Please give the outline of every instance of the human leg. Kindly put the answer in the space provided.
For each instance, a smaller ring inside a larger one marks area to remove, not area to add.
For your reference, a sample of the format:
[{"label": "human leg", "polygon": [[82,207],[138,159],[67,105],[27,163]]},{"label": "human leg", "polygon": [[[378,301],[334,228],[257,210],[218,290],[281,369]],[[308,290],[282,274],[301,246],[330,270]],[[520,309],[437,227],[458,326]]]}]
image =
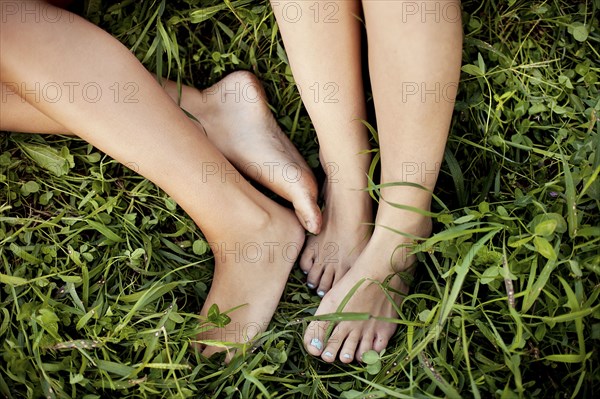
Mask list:
[{"label": "human leg", "polygon": [[[269,110],[262,86],[253,74],[243,71],[230,74],[208,90],[201,91],[189,86],[182,86],[181,97],[176,83],[168,80],[163,82],[163,88],[175,102],[180,102],[181,107],[195,117],[210,141],[239,170],[292,203],[303,226],[313,233],[318,233],[321,223],[321,215],[316,202],[317,190],[316,179],[303,158],[289,139],[281,130]],[[35,108],[16,93],[17,88],[14,82],[0,83],[0,130],[72,135],[67,129]],[[62,95],[68,95],[67,88],[58,86]],[[55,94],[40,90],[42,95],[50,96]]]},{"label": "human leg", "polygon": [[[201,313],[205,316],[211,304],[216,302],[223,311],[231,305],[249,304],[231,314],[232,324],[240,331],[233,339],[240,343],[253,337],[243,334],[249,322],[264,328],[274,312],[291,268],[303,242],[303,231],[293,213],[269,200],[247,183],[190,119],[184,114],[131,53],[116,40],[92,24],[66,11],[54,9],[52,15],[61,14],[61,19],[50,22],[45,20],[29,21],[20,14],[3,15],[0,25],[0,81],[15,83],[21,96],[37,110],[122,163],[135,164],[140,174],[151,180],[173,197],[200,227],[215,252],[215,277],[208,299]],[[54,85],[77,88],[88,87],[88,91],[77,90],[73,96],[64,96],[50,101],[39,93],[40,88]],[[115,85],[123,86],[132,83],[138,91],[132,102],[116,101],[109,89]],[[245,248],[249,243],[256,251],[251,254],[235,252],[237,248]],[[11,2],[13,6],[30,7],[40,2]]]},{"label": "human leg", "polygon": [[[382,282],[390,276],[389,285],[391,297],[397,302],[408,288],[396,273],[407,271],[414,259],[407,255],[412,239],[388,230],[392,228],[414,237],[427,237],[431,231],[431,220],[419,213],[393,207],[390,203],[412,206],[427,212],[430,208],[431,194],[436,182],[450,125],[460,70],[462,37],[459,1],[435,1],[428,2],[364,0],[363,5],[368,35],[370,72],[375,104],[381,155],[381,183],[407,182],[422,185],[426,190],[408,186],[391,186],[382,189],[374,232],[365,249],[350,270],[323,299],[317,314],[335,313],[343,299],[357,282],[366,279],[365,283],[357,290],[344,308],[344,312],[363,312],[382,317],[397,317],[394,307],[378,284],[369,281]],[[372,348],[379,351],[385,348],[395,329],[395,324],[373,319],[366,321],[342,321],[335,327],[333,339],[325,343],[325,332],[329,324],[322,321],[310,323],[305,336],[305,345],[310,353],[332,362],[337,356],[343,362],[350,362]],[[416,10],[412,7],[428,7]]]},{"label": "human leg", "polygon": [[323,228],[318,236],[308,238],[306,247],[301,257],[300,266],[306,274],[309,287],[315,288],[321,297],[344,275],[362,251],[369,237],[372,220],[372,206],[368,193],[364,190],[367,186],[367,173],[371,157],[363,152],[369,148],[367,131],[361,120],[366,119],[364,94],[362,85],[360,47],[360,2],[349,0],[321,2],[271,0],[272,5],[286,48],[287,55],[304,104],[314,125],[319,141],[321,163],[327,175],[324,190]]}]

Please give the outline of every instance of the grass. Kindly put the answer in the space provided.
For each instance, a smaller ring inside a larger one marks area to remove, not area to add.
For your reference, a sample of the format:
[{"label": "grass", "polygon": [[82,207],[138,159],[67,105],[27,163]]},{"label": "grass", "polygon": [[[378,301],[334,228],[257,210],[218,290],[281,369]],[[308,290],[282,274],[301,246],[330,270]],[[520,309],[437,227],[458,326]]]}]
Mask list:
[{"label": "grass", "polygon": [[[200,232],[172,200],[152,184],[79,139],[13,134],[0,136],[0,394],[8,398],[202,397],[413,398],[590,398],[600,390],[598,343],[600,339],[600,160],[599,1],[463,1],[465,36],[462,80],[437,198],[434,235],[415,249],[420,261],[413,289],[402,304],[398,331],[388,349],[381,355],[370,353],[363,364],[330,365],[306,355],[301,343],[303,329],[320,299],[306,289],[302,273],[294,269],[270,330],[258,347],[224,366],[219,359],[205,360],[189,351],[189,341],[197,328],[197,312],[206,296],[211,276],[212,257]],[[204,88],[232,70],[247,69],[259,75],[279,121],[313,167],[319,166],[314,131],[294,86],[270,7],[265,2],[194,0],[109,3],[89,0],[80,12],[129,46],[149,70]]]}]

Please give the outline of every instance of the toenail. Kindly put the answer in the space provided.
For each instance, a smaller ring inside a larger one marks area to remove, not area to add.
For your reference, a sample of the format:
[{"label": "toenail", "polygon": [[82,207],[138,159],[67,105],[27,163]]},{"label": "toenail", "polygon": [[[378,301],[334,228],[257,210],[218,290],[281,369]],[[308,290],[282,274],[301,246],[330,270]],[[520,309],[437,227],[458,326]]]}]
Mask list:
[{"label": "toenail", "polygon": [[308,273],[308,271],[302,270],[302,271],[306,276]]},{"label": "toenail", "polygon": [[347,353],[346,352],[343,356],[344,359],[351,359],[351,355]]},{"label": "toenail", "polygon": [[314,289],[316,287],[311,283],[307,283],[307,285],[310,289]]},{"label": "toenail", "polygon": [[310,345],[314,347],[319,350],[323,349],[322,348],[322,344],[321,341],[317,338],[313,338],[311,341]]},{"label": "toenail", "polygon": [[324,297],[325,293],[323,290],[319,290],[318,292],[317,290],[317,295],[321,297]]},{"label": "toenail", "polygon": [[331,352],[327,351],[324,353],[324,356],[331,357],[333,357],[333,354]]}]

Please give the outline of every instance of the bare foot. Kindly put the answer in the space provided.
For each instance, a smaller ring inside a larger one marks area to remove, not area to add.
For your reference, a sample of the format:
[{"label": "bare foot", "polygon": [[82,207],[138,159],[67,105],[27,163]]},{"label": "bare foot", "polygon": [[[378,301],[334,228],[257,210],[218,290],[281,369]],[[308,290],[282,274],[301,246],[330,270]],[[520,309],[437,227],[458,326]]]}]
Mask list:
[{"label": "bare foot", "polygon": [[[318,233],[321,228],[321,213],[316,201],[318,190],[315,177],[304,159],[286,135],[281,130],[268,107],[265,93],[259,81],[251,72],[239,71],[230,74],[213,86],[190,98],[184,108],[198,119],[204,128],[210,140],[241,173],[256,181],[291,202],[302,225],[311,233]],[[216,165],[207,165],[206,173],[227,173],[227,170]]]},{"label": "bare foot", "polygon": [[[201,312],[201,316],[207,316],[212,305],[216,303],[222,313],[237,308],[228,314],[232,321],[224,327],[211,329],[196,336],[203,355],[208,357],[227,348],[227,344],[218,346],[212,345],[210,341],[229,343],[248,343],[257,335],[266,330],[279,302],[292,267],[302,247],[304,239],[304,230],[292,212],[272,203],[269,221],[256,226],[256,230],[248,231],[232,231],[224,241],[215,240],[210,243],[215,257],[215,272],[210,291]],[[235,351],[229,351],[226,360],[230,360]]]},{"label": "bare foot", "polygon": [[[344,180],[338,175],[329,178],[324,190],[325,206],[323,214],[323,228],[319,235],[309,237],[299,263],[302,270],[307,276],[307,284],[309,288],[315,289],[318,295],[322,297],[342,278],[359,257],[368,241],[372,230],[372,201],[367,192],[360,190],[366,186],[366,178],[362,186],[358,184],[351,188],[346,187],[348,179]],[[338,171],[342,174],[347,171]]]},{"label": "bare foot", "polygon": [[[408,286],[397,273],[409,270],[414,258],[406,256],[412,249],[404,246],[412,244],[411,240],[388,230],[378,225],[365,249],[342,279],[326,294],[317,310],[316,315],[344,312],[367,313],[374,317],[392,318],[397,317],[395,306],[401,302],[404,293],[408,292]],[[373,349],[379,352],[385,348],[396,329],[396,324],[371,318],[365,321],[343,321],[338,323],[327,340],[326,333],[330,323],[326,321],[312,321],[305,332],[304,341],[305,347],[310,354],[317,356],[328,362],[333,362],[337,357],[344,363],[349,363],[356,359],[360,360],[365,352]],[[413,224],[407,221],[403,226],[390,226],[399,230],[422,237],[429,236],[431,229],[431,221],[427,218],[413,216]],[[351,297],[343,310],[338,310],[339,305],[356,284],[364,278],[364,281]],[[393,276],[387,281],[388,292],[394,302],[390,302],[379,283],[383,283],[389,276]]]}]

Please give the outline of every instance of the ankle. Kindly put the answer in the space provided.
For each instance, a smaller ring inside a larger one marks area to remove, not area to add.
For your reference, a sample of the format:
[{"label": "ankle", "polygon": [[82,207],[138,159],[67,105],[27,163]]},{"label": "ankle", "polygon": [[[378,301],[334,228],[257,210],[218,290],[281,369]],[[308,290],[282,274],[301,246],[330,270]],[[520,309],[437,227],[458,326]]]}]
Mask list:
[{"label": "ankle", "polygon": [[379,212],[384,212],[397,213],[403,210],[393,205],[402,205],[417,208],[422,210],[429,211],[431,206],[432,198],[432,194],[430,190],[418,187],[406,186],[399,185],[401,186],[392,186],[384,188],[379,192]]},{"label": "ankle", "polygon": [[347,219],[351,216],[361,224],[368,223],[372,223],[373,219],[373,201],[369,194],[366,190],[353,187],[348,187],[344,184],[339,183],[326,184],[324,190],[324,201],[326,210],[333,219]]},{"label": "ankle", "polygon": [[206,90],[202,91],[188,86],[186,90],[182,94],[181,108],[191,115],[197,120],[195,122],[200,124],[206,134],[212,130],[213,121],[218,120],[220,117],[218,113],[219,109],[218,104],[207,94]]},{"label": "ankle", "polygon": [[409,242],[414,240],[427,238],[431,234],[432,228],[432,221],[430,217],[419,215],[413,212],[399,213],[391,217],[387,217],[378,212],[373,233],[373,237],[379,239],[392,242],[405,241]]},{"label": "ankle", "polygon": [[383,275],[411,270],[416,258],[413,253],[421,241],[417,238],[424,238],[430,235],[431,229],[431,219],[426,219],[421,224],[406,226],[383,224],[377,225],[367,246],[368,253],[372,254],[372,257],[380,260],[373,263],[381,266]]}]

